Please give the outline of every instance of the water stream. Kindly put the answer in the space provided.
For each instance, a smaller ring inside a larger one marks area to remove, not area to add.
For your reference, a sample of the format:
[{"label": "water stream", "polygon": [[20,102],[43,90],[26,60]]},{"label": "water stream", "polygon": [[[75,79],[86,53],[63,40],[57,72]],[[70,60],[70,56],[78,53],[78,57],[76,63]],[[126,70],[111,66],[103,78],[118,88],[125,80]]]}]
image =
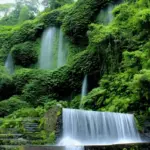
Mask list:
[{"label": "water stream", "polygon": [[110,21],[111,23],[114,17],[113,14],[112,10],[113,12],[113,10],[118,4],[123,3],[124,0],[117,0],[114,2],[110,3],[104,7],[104,8],[100,10],[99,15],[97,17],[96,22],[102,24],[106,25],[110,23]]},{"label": "water stream", "polygon": [[52,27],[50,28],[45,31],[44,32],[42,38],[42,44],[41,49],[40,58],[39,62],[41,70],[42,69],[52,69],[53,67],[53,52],[54,42],[55,38],[54,38],[56,34],[56,28],[54,27]]},{"label": "water stream", "polygon": [[10,74],[13,74],[14,72],[14,66],[13,59],[11,53],[9,53],[7,58],[5,62],[5,67]]},{"label": "water stream", "polygon": [[67,58],[67,53],[66,42],[64,36],[64,35],[61,29],[58,29],[54,27],[50,27],[50,28],[44,31],[42,38],[41,51],[39,59],[39,63],[40,69],[55,69],[60,67],[64,65],[65,65]]},{"label": "water stream", "polygon": [[59,31],[59,38],[58,51],[57,66],[58,68],[62,66],[66,63],[67,55],[67,50],[65,46],[65,41],[63,33],[61,29]]}]

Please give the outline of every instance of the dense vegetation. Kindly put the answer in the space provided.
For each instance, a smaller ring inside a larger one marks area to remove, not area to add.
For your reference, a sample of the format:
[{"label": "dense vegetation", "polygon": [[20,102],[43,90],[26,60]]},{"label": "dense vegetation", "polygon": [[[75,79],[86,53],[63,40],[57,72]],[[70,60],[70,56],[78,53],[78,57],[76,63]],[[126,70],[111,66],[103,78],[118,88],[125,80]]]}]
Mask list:
[{"label": "dense vegetation", "polygon": [[[124,112],[134,113],[136,118],[139,129],[142,133],[144,121],[149,119],[150,113],[150,24],[150,2],[146,0],[128,0],[117,6],[113,11],[114,18],[112,22],[107,25],[96,23],[96,17],[99,11],[108,4],[111,0],[79,0],[75,3],[68,0],[60,1],[49,1],[51,8],[47,8],[36,16],[30,15],[32,9],[27,13],[27,8],[31,5],[22,6],[18,13],[14,12],[4,17],[0,21],[0,109],[0,134],[6,133],[7,128],[15,129],[17,133],[22,133],[26,139],[33,139],[30,144],[39,144],[53,143],[55,140],[55,127],[48,133],[44,127],[45,125],[44,115],[49,109],[58,106],[64,107],[79,108],[80,104],[80,95],[83,77],[87,74],[89,79],[89,91],[88,95],[84,97],[81,103],[82,108],[101,111]],[[69,60],[65,66],[52,70],[42,70],[38,69],[38,58],[42,33],[48,26],[62,27],[64,34],[68,37],[70,45],[69,50]],[[41,118],[30,121],[38,124],[38,132],[33,136],[26,131],[23,122],[26,117]],[[5,61],[9,53],[11,53],[15,64],[15,71],[11,76],[4,67]],[[16,144],[28,144],[27,141],[20,141],[21,142]],[[3,145],[8,144],[6,141],[0,140]],[[61,113],[58,108],[57,116]],[[13,132],[8,131],[9,137]],[[23,16],[25,10],[27,16]],[[12,145],[17,143],[10,141]],[[45,5],[49,2],[45,0]]]}]

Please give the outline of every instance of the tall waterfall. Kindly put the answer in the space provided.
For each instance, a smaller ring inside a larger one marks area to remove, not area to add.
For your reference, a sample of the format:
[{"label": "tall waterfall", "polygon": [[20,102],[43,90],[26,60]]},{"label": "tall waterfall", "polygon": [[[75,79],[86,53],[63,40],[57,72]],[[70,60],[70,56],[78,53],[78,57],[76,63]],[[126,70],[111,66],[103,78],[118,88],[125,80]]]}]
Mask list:
[{"label": "tall waterfall", "polygon": [[56,34],[56,28],[54,27],[52,27],[48,29],[43,33],[42,40],[42,44],[41,48],[40,59],[39,64],[40,62],[40,68],[43,69],[52,69],[53,67],[53,54],[54,42]]},{"label": "tall waterfall", "polygon": [[108,112],[100,112],[88,111],[72,109],[63,109],[63,137],[61,141],[60,140],[60,145],[69,145],[67,144],[74,145],[99,145],[106,144],[104,145],[113,144],[126,143],[137,142],[141,142],[141,139],[139,134],[136,128],[134,120],[134,116],[131,114],[114,113]]},{"label": "tall waterfall", "polygon": [[54,27],[50,27],[50,28],[46,30],[43,34],[42,41],[41,51],[39,59],[40,68],[43,69],[53,69],[58,68],[62,66],[66,63],[67,56],[67,52],[66,43],[62,30],[60,28],[59,30]]},{"label": "tall waterfall", "polygon": [[9,53],[7,58],[5,62],[5,66],[7,70],[10,74],[13,74],[14,70],[14,66],[13,59],[11,53]]},{"label": "tall waterfall", "polygon": [[66,48],[64,44],[64,36],[62,31],[60,28],[59,35],[59,39],[58,52],[57,65],[58,68],[62,66],[66,63]]}]

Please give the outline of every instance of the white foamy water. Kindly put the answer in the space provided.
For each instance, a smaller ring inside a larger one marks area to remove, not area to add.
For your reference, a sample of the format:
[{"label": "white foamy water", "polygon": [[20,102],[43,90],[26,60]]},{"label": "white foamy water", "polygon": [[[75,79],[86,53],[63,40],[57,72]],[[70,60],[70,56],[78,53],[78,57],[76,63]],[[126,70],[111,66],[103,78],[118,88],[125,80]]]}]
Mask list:
[{"label": "white foamy water", "polygon": [[42,38],[41,51],[39,59],[39,65],[41,69],[55,69],[60,67],[64,65],[65,65],[67,58],[67,52],[66,41],[64,37],[64,35],[61,29],[58,29],[54,27],[50,27],[50,28],[44,31]]},{"label": "white foamy water", "polygon": [[7,58],[5,62],[5,67],[10,74],[13,74],[14,70],[14,66],[13,59],[11,53],[9,53]]},{"label": "white foamy water", "polygon": [[136,128],[134,120],[134,116],[131,114],[114,113],[108,112],[102,112],[88,111],[72,109],[63,109],[63,137],[59,144],[64,146],[65,145],[72,145],[76,146],[83,145],[104,145],[115,144],[130,143],[141,142],[141,139],[139,134]]},{"label": "white foamy water", "polygon": [[43,34],[42,39],[42,43],[40,56],[39,61],[41,70],[42,69],[52,69],[53,67],[53,55],[54,51],[53,50],[54,46],[54,42],[56,34],[56,28],[54,27],[50,27],[50,28],[46,30]]},{"label": "white foamy water", "polygon": [[59,38],[58,51],[57,66],[58,68],[62,66],[66,63],[67,56],[66,52],[67,54],[67,50],[65,46],[65,42],[63,33],[61,29],[60,28],[59,34]]}]

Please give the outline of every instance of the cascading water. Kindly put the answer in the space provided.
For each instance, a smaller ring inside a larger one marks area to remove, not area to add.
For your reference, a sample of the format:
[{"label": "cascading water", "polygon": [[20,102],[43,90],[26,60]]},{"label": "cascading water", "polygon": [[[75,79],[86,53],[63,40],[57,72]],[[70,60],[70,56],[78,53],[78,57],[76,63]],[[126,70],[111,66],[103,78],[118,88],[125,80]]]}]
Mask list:
[{"label": "cascading water", "polygon": [[63,33],[61,29],[59,31],[58,29],[54,27],[50,27],[50,28],[46,30],[43,34],[42,39],[41,53],[39,59],[39,64],[41,69],[53,69],[58,68],[62,66],[66,63],[67,57],[67,53],[66,42]]},{"label": "cascading water", "polygon": [[88,111],[72,109],[63,109],[63,137],[59,144],[62,145],[74,145],[78,146],[81,145],[103,145],[103,144],[107,145],[111,144],[130,143],[141,142],[141,139],[139,134],[136,128],[134,120],[134,116],[131,114],[114,113],[108,112],[100,112]]},{"label": "cascading water", "polygon": [[13,59],[11,53],[9,53],[7,58],[5,62],[5,66],[7,70],[10,74],[13,74],[14,70],[14,66]]},{"label": "cascading water", "polygon": [[87,75],[85,75],[82,85],[81,98],[82,100],[83,98],[83,97],[87,95],[88,89],[87,90],[88,84]]},{"label": "cascading water", "polygon": [[59,39],[58,52],[57,65],[58,68],[62,66],[66,63],[66,49],[64,45],[64,38],[62,30],[60,28],[59,35]]},{"label": "cascading water", "polygon": [[53,55],[54,51],[53,50],[54,46],[54,42],[56,34],[56,28],[54,27],[50,27],[50,28],[46,30],[43,34],[42,39],[42,43],[41,50],[40,59],[39,64],[40,62],[40,68],[43,69],[52,69],[53,67]]},{"label": "cascading water", "polygon": [[79,108],[80,107],[81,109],[82,105],[82,99],[85,98],[83,97],[87,95],[88,91],[88,79],[86,74],[82,83],[81,96],[81,100]]},{"label": "cascading water", "polygon": [[96,21],[105,25],[109,24],[113,19],[114,17],[112,12],[115,7],[119,4],[123,2],[125,0],[117,0],[113,3],[111,3],[107,5],[107,6],[100,10],[99,14],[96,20],[98,20]]}]

